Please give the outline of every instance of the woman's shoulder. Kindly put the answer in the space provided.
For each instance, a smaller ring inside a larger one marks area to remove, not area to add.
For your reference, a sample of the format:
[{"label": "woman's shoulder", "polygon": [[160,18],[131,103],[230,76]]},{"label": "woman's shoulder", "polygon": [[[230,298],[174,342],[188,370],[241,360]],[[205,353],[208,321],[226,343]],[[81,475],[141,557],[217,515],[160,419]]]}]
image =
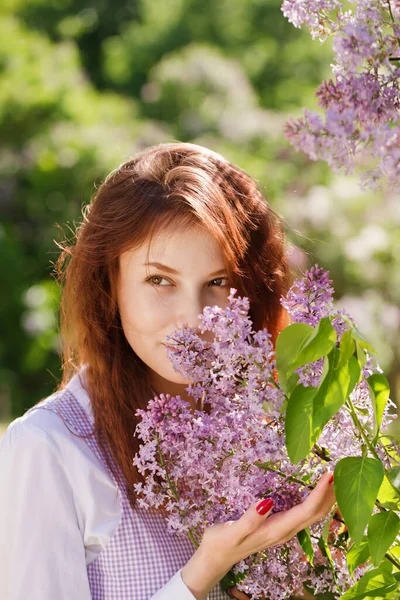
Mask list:
[{"label": "woman's shoulder", "polygon": [[[71,528],[77,526],[84,543],[87,563],[91,562],[113,535],[120,521],[121,511],[119,490],[103,464],[83,437],[77,436],[54,408],[61,401],[77,401],[76,394],[83,393],[77,380],[72,384],[44,399],[10,424],[0,443],[0,524],[4,525],[5,516],[16,503],[23,507],[15,518],[24,528],[30,519],[45,515],[50,511],[51,517],[57,521],[55,528],[60,523],[58,514],[64,514]],[[81,397],[78,404],[83,408],[90,399]],[[98,501],[93,503],[93,497]]]},{"label": "woman's shoulder", "polygon": [[54,393],[29,409],[25,414],[10,423],[0,442],[0,462],[14,462],[18,458],[27,457],[33,453],[36,458],[35,462],[43,468],[52,460],[53,464],[57,463],[60,470],[64,471],[71,480],[77,485],[81,483],[86,487],[88,481],[95,479],[104,487],[115,487],[108,470],[104,463],[88,443],[87,439],[67,416],[70,403],[74,406],[75,413],[79,411],[80,418],[84,417],[88,427],[88,431],[92,432],[94,424],[89,395],[84,386],[84,379],[81,372],[72,378],[65,388]]},{"label": "woman's shoulder", "polygon": [[[3,452],[7,450],[12,452],[12,449],[17,447],[21,448],[26,447],[27,451],[33,443],[48,447],[57,445],[58,438],[66,437],[65,427],[60,418],[55,412],[48,410],[36,410],[36,406],[31,408],[23,415],[17,418],[11,422],[5,432],[1,441],[0,448]],[[53,394],[41,402],[43,406],[48,405],[55,400],[58,394]]]},{"label": "woman's shoulder", "polygon": [[8,447],[29,445],[33,442],[55,447],[60,451],[63,445],[76,446],[79,439],[67,425],[57,409],[58,403],[69,396],[74,398],[86,415],[89,423],[93,423],[90,400],[82,381],[81,374],[76,374],[65,388],[55,392],[26,411],[26,413],[12,421],[8,427],[2,439],[0,447],[8,446]]},{"label": "woman's shoulder", "polygon": [[26,469],[40,470],[42,475],[46,472],[50,476],[66,478],[84,504],[91,504],[94,496],[105,498],[113,506],[118,495],[118,489],[106,466],[89,444],[84,436],[78,434],[55,408],[59,402],[78,402],[76,409],[82,408],[81,415],[86,414],[89,425],[94,424],[90,406],[90,400],[80,378],[76,375],[64,389],[56,392],[40,402],[10,424],[0,442],[0,472],[10,472],[10,477],[18,478]]}]

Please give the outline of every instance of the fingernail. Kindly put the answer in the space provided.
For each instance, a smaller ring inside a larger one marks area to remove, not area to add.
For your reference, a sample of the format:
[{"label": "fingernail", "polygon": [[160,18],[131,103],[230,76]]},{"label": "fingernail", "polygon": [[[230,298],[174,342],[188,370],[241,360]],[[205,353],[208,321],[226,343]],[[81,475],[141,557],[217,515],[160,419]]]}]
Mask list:
[{"label": "fingernail", "polygon": [[264,515],[271,510],[274,504],[273,500],[269,499],[264,499],[257,505],[256,509],[258,513],[259,514],[263,516]]},{"label": "fingernail", "polygon": [[334,474],[332,473],[331,472],[328,482],[331,485],[333,483],[334,479]]}]

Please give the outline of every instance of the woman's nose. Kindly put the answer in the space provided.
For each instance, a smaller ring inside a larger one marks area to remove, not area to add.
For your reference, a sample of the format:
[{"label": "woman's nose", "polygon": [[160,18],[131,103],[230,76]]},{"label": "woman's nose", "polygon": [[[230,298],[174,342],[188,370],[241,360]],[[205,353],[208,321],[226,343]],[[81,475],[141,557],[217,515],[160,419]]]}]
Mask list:
[{"label": "woman's nose", "polygon": [[207,304],[201,296],[195,295],[191,295],[190,297],[182,298],[180,301],[176,316],[177,326],[179,327],[185,326],[194,329],[199,333],[200,331],[200,321],[199,316],[203,311],[204,308]]}]

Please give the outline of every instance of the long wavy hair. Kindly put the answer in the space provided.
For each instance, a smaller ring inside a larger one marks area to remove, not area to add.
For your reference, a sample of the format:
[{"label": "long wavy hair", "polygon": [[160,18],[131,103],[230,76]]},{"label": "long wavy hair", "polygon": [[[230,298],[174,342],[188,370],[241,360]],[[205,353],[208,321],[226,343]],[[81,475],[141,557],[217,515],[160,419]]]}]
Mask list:
[{"label": "long wavy hair", "polygon": [[62,348],[63,376],[58,389],[62,390],[74,375],[85,365],[85,385],[90,398],[94,417],[94,433],[108,460],[109,466],[118,482],[126,484],[131,504],[135,505],[134,485],[143,479],[131,463],[139,447],[139,440],[134,434],[137,423],[136,410],[144,407],[153,395],[146,366],[129,345],[122,330],[117,301],[117,287],[120,254],[150,241],[161,229],[202,224],[221,245],[232,286],[250,299],[250,316],[256,330],[266,327],[275,339],[283,324],[284,314],[279,297],[287,291],[290,277],[285,248],[283,223],[264,198],[251,177],[218,154],[203,147],[187,143],[167,143],[148,148],[110,173],[83,211],[83,220],[76,230],[74,242],[61,244],[62,251],[56,264],[56,273],[63,289],[60,316]]}]

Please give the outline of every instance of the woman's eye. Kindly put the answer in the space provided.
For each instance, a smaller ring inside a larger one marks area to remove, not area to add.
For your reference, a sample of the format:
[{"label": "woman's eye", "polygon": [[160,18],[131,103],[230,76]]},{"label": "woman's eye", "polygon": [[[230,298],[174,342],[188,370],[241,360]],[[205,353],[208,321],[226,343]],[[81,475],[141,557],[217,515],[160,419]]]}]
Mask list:
[{"label": "woman's eye", "polygon": [[[154,285],[164,287],[166,285],[163,285],[161,286],[160,282],[163,281],[167,281],[166,279],[160,276],[157,275],[149,277],[147,281],[148,281]],[[155,281],[156,280],[158,281]]]},{"label": "woman's eye", "polygon": [[[168,280],[163,277],[158,275],[155,275],[148,278],[147,281],[154,285],[158,287],[166,287],[170,285]],[[210,283],[211,286],[216,287],[228,287],[229,283],[227,278],[224,278],[220,277],[222,278],[217,278],[212,280]],[[161,284],[161,283],[163,281],[167,283]],[[226,282],[225,284],[222,282]]]},{"label": "woman's eye", "polygon": [[[227,283],[228,279],[226,278],[217,278],[213,280],[209,283],[217,282],[221,282],[226,281]],[[226,287],[230,284],[226,283],[224,285],[220,283],[215,286],[216,287]]]}]

